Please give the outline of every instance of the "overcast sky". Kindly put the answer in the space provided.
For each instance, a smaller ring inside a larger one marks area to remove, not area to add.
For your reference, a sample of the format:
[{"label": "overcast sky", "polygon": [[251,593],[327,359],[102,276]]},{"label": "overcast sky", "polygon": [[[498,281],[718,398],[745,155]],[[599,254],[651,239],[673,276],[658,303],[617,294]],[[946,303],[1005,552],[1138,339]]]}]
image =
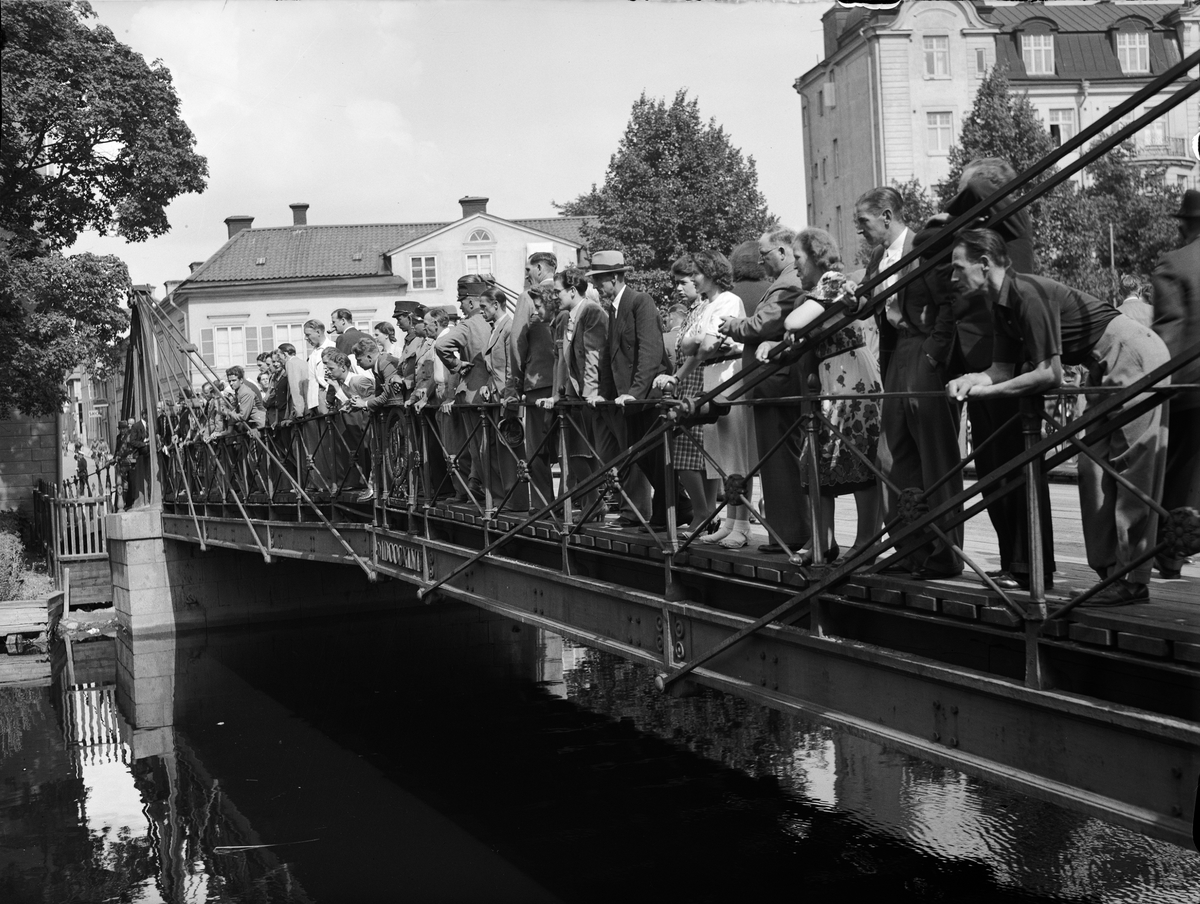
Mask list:
[{"label": "overcast sky", "polygon": [[160,58],[172,73],[184,115],[210,168],[208,188],[202,195],[181,196],[168,209],[172,232],[138,245],[86,233],[72,250],[119,254],[128,264],[134,283],[152,283],[161,298],[163,281],[185,277],[189,262],[207,259],[226,239],[225,217],[238,213],[255,216],[255,227],[290,224],[289,202],[308,202],[311,224],[449,221],[459,216],[458,197],[471,194],[490,197],[489,212],[508,218],[553,216],[552,201],[566,201],[601,181],[639,94],[670,99],[682,87],[699,100],[701,115],[723,125],[735,146],[755,158],[769,208],[786,223],[801,223],[805,209],[799,99],[791,83],[818,60],[822,48],[820,17],[832,2],[630,2],[626,0],[397,0],[295,0],[286,3],[255,0],[92,0],[100,21],[149,61]]}]

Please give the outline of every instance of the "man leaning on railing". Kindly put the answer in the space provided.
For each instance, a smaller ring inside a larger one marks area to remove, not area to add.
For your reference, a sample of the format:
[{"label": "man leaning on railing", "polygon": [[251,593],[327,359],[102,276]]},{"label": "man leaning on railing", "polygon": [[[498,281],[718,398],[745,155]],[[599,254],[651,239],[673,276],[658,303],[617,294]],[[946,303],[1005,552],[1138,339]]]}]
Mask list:
[{"label": "man leaning on railing", "polygon": [[[1049,279],[1012,271],[1004,239],[989,229],[963,231],[952,249],[953,284],[975,305],[990,304],[995,332],[991,366],[986,371],[966,374],[951,381],[946,390],[955,399],[1019,396],[1053,391],[1062,384],[1062,364],[1089,364],[1089,385],[1117,388],[1130,385],[1169,360],[1167,348],[1155,334],[1098,299]],[[1154,546],[1158,515],[1142,496],[1124,486],[1088,454],[1079,456],[1079,485],[1083,531],[1088,561],[1102,580],[1122,574],[1088,600],[1090,605],[1113,606],[1148,600],[1149,562],[1130,568]],[[1083,439],[1093,453],[1149,499],[1157,501],[1161,496],[1166,450],[1163,438],[1161,405],[1099,437],[1097,424]]]}]

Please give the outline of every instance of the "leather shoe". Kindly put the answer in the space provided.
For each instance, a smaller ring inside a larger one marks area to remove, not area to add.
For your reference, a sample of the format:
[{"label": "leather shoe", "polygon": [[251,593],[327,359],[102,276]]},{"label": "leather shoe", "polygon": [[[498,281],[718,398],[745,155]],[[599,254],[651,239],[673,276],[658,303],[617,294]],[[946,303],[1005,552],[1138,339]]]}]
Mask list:
[{"label": "leather shoe", "polygon": [[632,528],[641,527],[641,522],[635,518],[631,518],[626,516],[621,516],[614,524],[615,527],[622,528]]},{"label": "leather shoe", "polygon": [[1083,606],[1106,607],[1114,607],[1149,601],[1148,585],[1136,583],[1123,579],[1117,581],[1082,603]]},{"label": "leather shoe", "polygon": [[1172,569],[1159,567],[1159,574],[1162,579],[1178,579],[1182,577],[1182,569]]},{"label": "leather shoe", "polygon": [[[1028,591],[1030,587],[1029,575],[1025,573],[1013,573],[1005,571],[994,573],[988,572],[999,588],[1007,590],[1021,590]],[[1054,587],[1053,575],[1046,575],[1044,579],[1044,589],[1050,589]]]},{"label": "leather shoe", "polygon": [[765,554],[783,554],[787,552],[784,547],[776,543],[769,543],[758,546],[758,552]]},{"label": "leather shoe", "polygon": [[912,567],[904,561],[900,561],[888,565],[877,572],[878,574],[888,576],[900,576],[909,577],[913,572]]},{"label": "leather shoe", "polygon": [[654,532],[658,533],[667,531],[667,524],[660,524],[651,522],[647,525],[638,525],[639,529],[644,533]]}]

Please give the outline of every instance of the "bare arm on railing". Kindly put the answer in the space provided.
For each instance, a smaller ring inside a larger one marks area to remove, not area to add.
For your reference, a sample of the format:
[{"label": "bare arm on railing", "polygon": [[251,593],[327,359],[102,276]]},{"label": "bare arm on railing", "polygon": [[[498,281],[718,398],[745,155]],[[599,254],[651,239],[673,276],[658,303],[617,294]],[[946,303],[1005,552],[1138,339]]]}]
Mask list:
[{"label": "bare arm on railing", "polygon": [[994,362],[987,372],[966,374],[951,381],[947,388],[947,394],[961,402],[969,397],[977,399],[1026,395],[1043,393],[1059,387],[1062,382],[1062,368],[1059,356],[1055,355],[1050,358],[1040,362],[1030,370],[1014,376],[1014,365],[1010,363]]}]

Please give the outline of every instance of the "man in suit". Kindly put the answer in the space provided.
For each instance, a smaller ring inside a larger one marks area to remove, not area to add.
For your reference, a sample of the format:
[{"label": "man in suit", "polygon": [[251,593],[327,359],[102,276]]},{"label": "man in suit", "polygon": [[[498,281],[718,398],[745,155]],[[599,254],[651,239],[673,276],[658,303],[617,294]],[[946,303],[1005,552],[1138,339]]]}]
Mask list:
[{"label": "man in suit", "polygon": [[427,341],[417,359],[414,376],[414,386],[406,404],[412,408],[414,420],[414,438],[421,455],[425,503],[431,505],[441,496],[454,494],[453,486],[447,482],[446,462],[441,443],[441,427],[439,421],[449,418],[441,414],[442,397],[445,391],[445,370],[436,356],[434,340],[446,330],[449,322],[448,309],[441,307],[424,311],[424,319]]},{"label": "man in suit", "polygon": [[[495,402],[499,400],[507,388],[510,368],[511,329],[514,316],[509,313],[507,295],[497,287],[491,287],[482,294],[480,303],[482,318],[491,325],[491,333],[483,355],[489,380],[480,392],[485,400]],[[510,487],[516,487],[504,507],[508,510],[525,512],[530,508],[527,487],[517,481],[517,460],[524,457],[524,443],[523,430],[519,441],[506,446],[502,438],[502,421],[504,413],[502,409],[488,410],[487,415],[491,427],[488,461],[480,473],[497,504]]]},{"label": "man in suit", "polygon": [[[662,394],[653,388],[654,377],[670,371],[663,343],[663,332],[656,304],[649,294],[636,291],[626,285],[625,276],[632,268],[625,265],[623,254],[618,251],[598,251],[592,256],[591,270],[586,273],[602,299],[611,308],[607,356],[601,370],[601,395],[617,405],[603,407],[597,426],[596,449],[603,465],[641,440],[659,418],[654,407],[643,405],[625,407],[627,403],[651,400]],[[626,471],[625,492],[644,517],[648,510],[650,528],[665,529],[667,524],[663,444],[655,443]],[[676,485],[677,518],[690,519],[690,504]],[[638,527],[641,523],[633,512],[624,510],[619,526]],[[649,486],[638,478],[643,473]]]},{"label": "man in suit", "polygon": [[[1178,220],[1182,247],[1163,256],[1152,277],[1154,317],[1153,328],[1173,355],[1200,345],[1200,191],[1189,189],[1184,193],[1179,212],[1174,215]],[[1170,424],[1166,471],[1162,503],[1168,510],[1183,506],[1200,509],[1200,390],[1186,390],[1172,397],[1169,404]],[[1172,376],[1172,383],[1200,384],[1200,360],[1195,360]],[[1157,560],[1163,577],[1178,577],[1184,560],[1161,555]]]},{"label": "man in suit", "polygon": [[[1169,360],[1161,338],[1100,300],[1049,279],[1013,272],[1003,240],[992,230],[980,229],[962,232],[952,252],[953,283],[973,303],[990,305],[994,324],[993,360],[985,371],[966,374],[951,381],[946,390],[955,399],[1026,396],[1054,390],[1062,383],[1062,365],[1088,365],[1088,385],[1116,388],[1130,385]],[[1089,605],[1114,606],[1148,600],[1149,562],[1132,567],[1155,542],[1158,515],[1130,485],[1152,499],[1160,498],[1165,470],[1166,450],[1161,407],[1156,407],[1104,435],[1098,434],[1104,423],[1095,423],[1082,440],[1108,469],[1088,455],[1079,455],[1079,487],[1082,525],[1088,562],[1102,579],[1118,578],[1088,601]]]},{"label": "man in suit", "polygon": [[556,453],[553,442],[545,440],[554,423],[553,412],[537,402],[551,397],[553,381],[553,341],[550,324],[542,321],[534,314],[534,305],[530,291],[553,278],[558,260],[552,252],[538,251],[529,257],[526,267],[526,288],[519,297],[512,315],[509,344],[508,375],[500,400],[505,403],[524,401],[524,451],[517,450],[527,462],[532,490],[531,508],[536,509],[555,497],[551,469]]},{"label": "man in suit", "polygon": [[[755,406],[755,431],[759,455],[769,455],[760,469],[766,518],[775,534],[792,552],[805,546],[811,537],[800,470],[804,438],[799,430],[788,431],[798,420],[799,408],[794,405],[769,404],[771,400],[800,396],[805,388],[805,358],[795,361],[787,360],[763,366],[775,372],[749,389],[751,397],[768,403]],[[743,371],[755,367],[755,354],[763,342],[779,343],[785,338],[784,321],[803,296],[802,282],[796,271],[792,244],[796,233],[787,227],[777,227],[761,236],[758,242],[758,255],[764,270],[773,280],[750,317],[724,319],[719,332],[744,344]],[[773,539],[758,550],[768,554],[783,553],[785,549]],[[777,450],[770,452],[785,434],[787,438]]]},{"label": "man in suit", "polygon": [[[443,398],[443,411],[453,402],[472,404],[486,401],[483,391],[489,378],[484,356],[491,334],[491,328],[482,315],[481,296],[491,286],[482,276],[466,275],[458,279],[457,290],[463,318],[435,341],[435,352],[447,371],[446,392]],[[469,502],[473,493],[476,501],[482,503],[484,463],[481,455],[482,428],[479,409],[455,407],[451,412],[452,417],[443,436],[449,454],[470,460],[468,485],[470,492],[464,487],[454,498],[454,502]]]},{"label": "man in suit", "polygon": [[349,310],[342,308],[334,311],[331,315],[331,323],[337,336],[335,343],[337,350],[348,357],[352,364],[353,368],[357,373],[357,365],[354,358],[353,349],[356,343],[363,338],[367,338],[367,334],[354,326],[353,316]]},{"label": "man in suit", "polygon": [[[880,469],[887,479],[880,482],[884,522],[891,523],[898,517],[898,492],[913,487],[924,491],[950,473],[951,477],[924,499],[934,508],[963,490],[957,436],[957,409],[946,396],[926,397],[922,393],[939,392],[946,385],[945,363],[950,350],[953,317],[952,296],[939,282],[936,273],[931,273],[888,297],[877,316],[881,350],[887,349],[883,386],[885,392],[898,394],[884,398],[881,408],[882,433],[877,453]],[[915,248],[917,238],[904,222],[902,198],[893,188],[883,187],[866,192],[856,203],[856,229],[873,248],[865,275],[868,280],[887,270]],[[933,532],[926,530],[923,545],[888,570],[907,571],[919,578],[946,577],[962,573],[962,563],[952,549]],[[964,526],[942,526],[952,543],[961,548]],[[876,290],[877,296],[894,284],[901,274],[890,275]],[[937,231],[931,228],[920,235],[926,243]],[[901,521],[895,529],[907,526]]]},{"label": "man in suit", "polygon": [[[548,410],[556,400],[601,401],[600,378],[603,360],[607,354],[609,316],[600,304],[587,298],[588,281],[583,272],[573,267],[556,275],[552,287],[563,310],[567,312],[554,382],[553,397],[537,403]],[[567,408],[566,444],[568,457],[567,487],[572,487],[591,476],[598,464],[588,447],[589,442],[594,445],[595,425],[602,415],[594,408]],[[577,520],[592,507],[599,492],[594,489],[588,493],[573,499]],[[593,516],[599,520],[604,516],[601,511]]]}]

